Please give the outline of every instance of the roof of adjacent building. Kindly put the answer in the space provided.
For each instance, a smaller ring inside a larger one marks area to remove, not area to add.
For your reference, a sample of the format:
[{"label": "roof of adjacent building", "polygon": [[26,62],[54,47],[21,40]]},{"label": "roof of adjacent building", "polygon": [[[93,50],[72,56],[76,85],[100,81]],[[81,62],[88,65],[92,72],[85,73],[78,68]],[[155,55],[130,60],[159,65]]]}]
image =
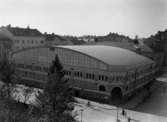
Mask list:
[{"label": "roof of adjacent building", "polygon": [[41,32],[36,29],[32,29],[28,27],[27,28],[13,27],[7,27],[8,30],[15,36],[43,36]]},{"label": "roof of adjacent building", "polygon": [[149,64],[153,63],[153,61],[143,56],[131,51],[117,47],[108,46],[96,45],[86,45],[82,46],[57,46],[66,49],[68,49],[82,53],[83,53],[90,56],[100,60],[110,65],[119,66],[129,66],[131,67],[140,65]]}]

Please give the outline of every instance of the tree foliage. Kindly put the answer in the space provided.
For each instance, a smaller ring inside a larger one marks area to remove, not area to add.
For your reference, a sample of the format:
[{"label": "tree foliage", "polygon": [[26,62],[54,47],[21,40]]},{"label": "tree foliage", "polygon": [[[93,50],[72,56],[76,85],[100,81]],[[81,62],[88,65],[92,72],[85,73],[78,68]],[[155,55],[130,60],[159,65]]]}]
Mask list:
[{"label": "tree foliage", "polygon": [[165,48],[167,37],[167,30],[163,31],[158,31],[155,35],[151,35],[150,37],[145,40],[145,43],[151,47],[155,52],[164,52],[166,47]]},{"label": "tree foliage", "polygon": [[58,56],[56,56],[49,69],[48,77],[48,81],[45,88],[44,87],[44,92],[40,98],[42,105],[41,109],[44,115],[47,115],[47,118],[50,120],[58,122],[73,122],[75,121],[74,118],[71,113],[73,109],[72,102],[73,104],[74,100],[71,94],[71,90],[69,88],[68,80],[64,78],[64,73],[63,68],[58,58]]},{"label": "tree foliage", "polygon": [[7,84],[7,85],[12,83],[13,78],[14,74],[14,65],[12,65],[7,57],[5,56],[3,60],[0,61],[0,77],[1,81],[2,81]]},{"label": "tree foliage", "polygon": [[29,110],[26,108],[25,108],[23,104],[18,102],[14,100],[12,95],[13,87],[14,85],[15,87],[15,83],[13,82],[15,69],[14,70],[14,65],[11,64],[7,57],[4,57],[4,59],[0,61],[0,79],[2,83],[0,85],[0,116],[0,120],[2,120],[2,122],[6,121],[7,122],[28,122],[29,119],[31,115],[29,114],[28,113]]}]

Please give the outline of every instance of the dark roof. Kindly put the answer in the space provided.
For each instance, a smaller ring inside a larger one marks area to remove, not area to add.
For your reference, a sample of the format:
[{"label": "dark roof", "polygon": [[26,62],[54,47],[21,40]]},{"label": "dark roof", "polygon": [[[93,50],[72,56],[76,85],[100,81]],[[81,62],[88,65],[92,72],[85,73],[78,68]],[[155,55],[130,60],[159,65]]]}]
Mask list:
[{"label": "dark roof", "polygon": [[43,36],[41,32],[40,32],[36,29],[27,28],[13,27],[7,27],[8,30],[15,36]]}]

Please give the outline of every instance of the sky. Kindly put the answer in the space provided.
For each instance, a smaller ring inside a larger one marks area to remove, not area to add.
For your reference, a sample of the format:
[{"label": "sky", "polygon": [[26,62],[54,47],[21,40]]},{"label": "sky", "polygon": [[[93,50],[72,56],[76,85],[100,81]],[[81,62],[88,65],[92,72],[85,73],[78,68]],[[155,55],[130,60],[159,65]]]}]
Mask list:
[{"label": "sky", "polygon": [[110,32],[112,32],[127,35],[125,36],[135,37],[136,34],[140,37],[148,37],[154,34],[159,30],[163,31],[163,30],[167,29],[167,0],[0,0],[0,26],[5,26],[9,24],[13,26],[24,27],[30,26],[32,28],[37,28],[42,32],[46,32],[50,33],[54,32],[55,34],[66,35],[73,35],[77,36],[86,35],[106,35]]}]

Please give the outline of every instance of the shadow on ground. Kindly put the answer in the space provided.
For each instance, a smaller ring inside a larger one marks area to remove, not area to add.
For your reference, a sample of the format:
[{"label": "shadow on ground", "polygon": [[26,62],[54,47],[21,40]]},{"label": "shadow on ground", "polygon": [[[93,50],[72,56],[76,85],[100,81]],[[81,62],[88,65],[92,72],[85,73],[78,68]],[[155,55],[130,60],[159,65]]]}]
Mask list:
[{"label": "shadow on ground", "polygon": [[127,101],[121,105],[121,107],[136,111],[141,112],[148,113],[160,116],[167,117],[167,82],[157,81],[156,81],[151,84],[151,94],[149,95],[146,89],[144,89],[140,90],[138,94],[137,94],[132,98]]}]

